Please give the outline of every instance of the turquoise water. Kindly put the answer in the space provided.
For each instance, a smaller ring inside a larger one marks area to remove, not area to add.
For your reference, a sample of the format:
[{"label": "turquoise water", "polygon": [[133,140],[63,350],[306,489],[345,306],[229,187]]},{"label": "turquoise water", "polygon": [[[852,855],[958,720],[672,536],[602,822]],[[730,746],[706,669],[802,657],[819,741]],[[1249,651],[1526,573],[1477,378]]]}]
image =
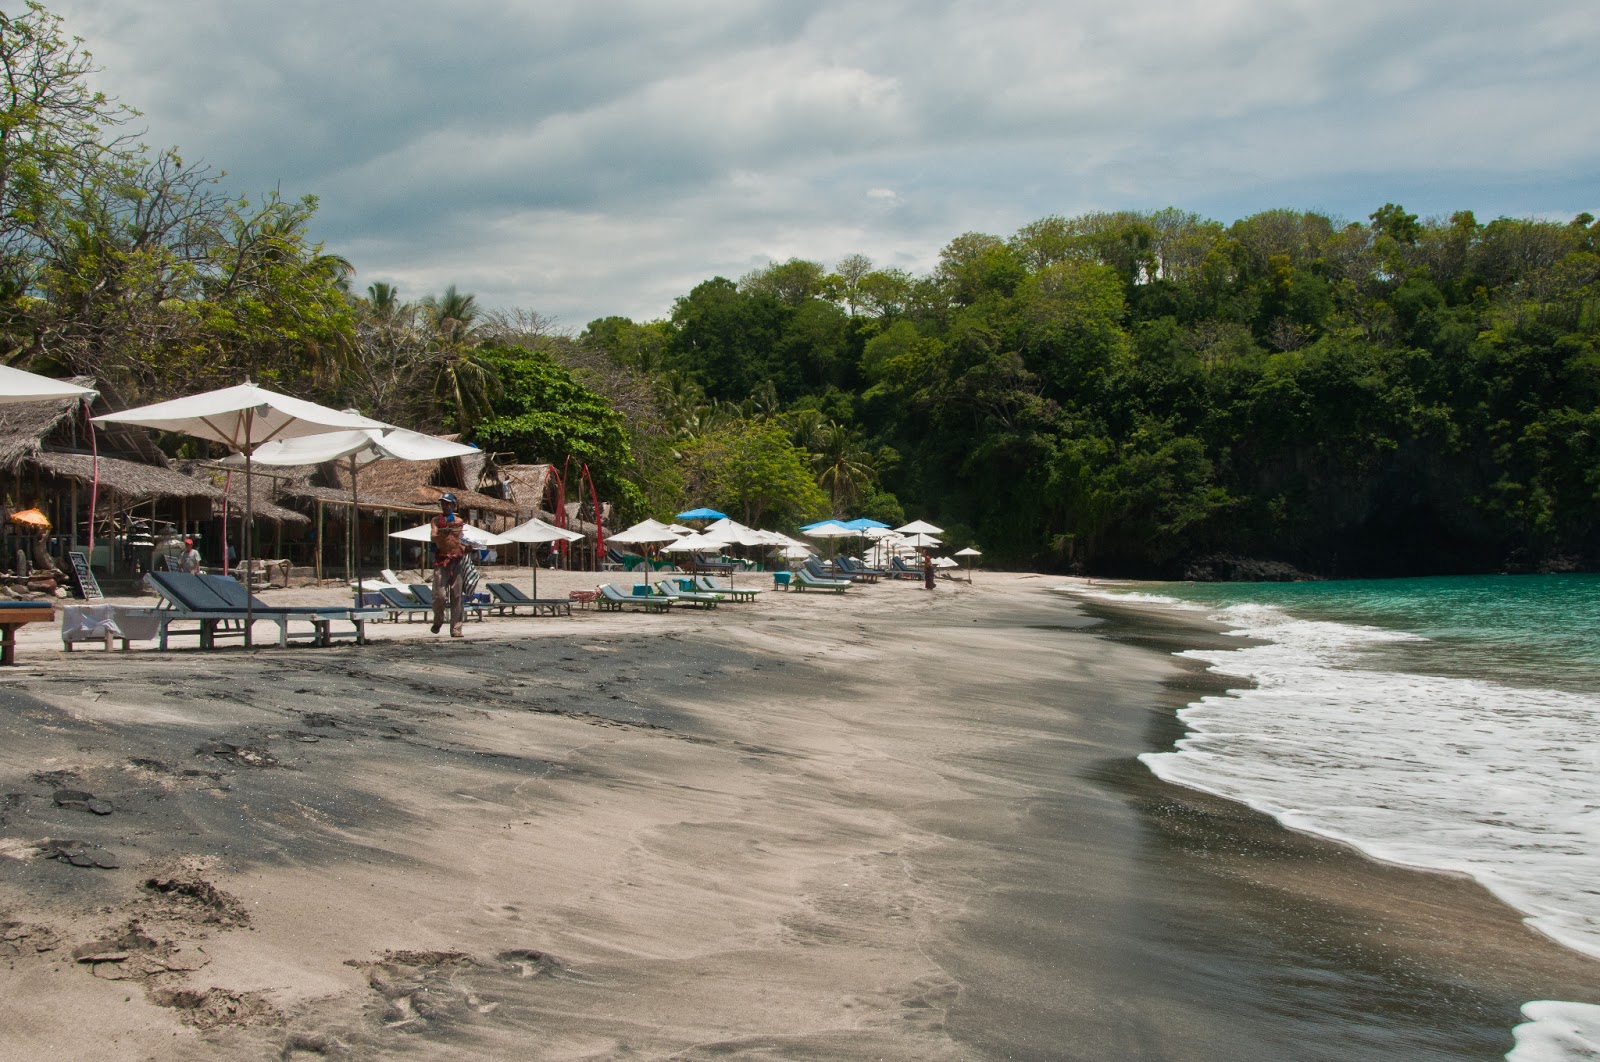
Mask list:
[{"label": "turquoise water", "polygon": [[[1520,577],[1476,577],[1282,584],[1169,584],[1070,586],[1063,591],[1205,614],[1239,637],[1239,646],[1186,651],[1217,674],[1242,680],[1228,695],[1203,698],[1179,712],[1187,732],[1172,750],[1144,754],[1139,759],[1161,778],[1245,803],[1296,829],[1344,841],[1381,860],[1471,876],[1523,915],[1528,925],[1578,952],[1600,959],[1600,681],[1600,574]],[[1529,1001],[1511,1058],[1518,1062],[1600,1059],[1600,1007],[1590,1002]]]},{"label": "turquoise water", "polygon": [[1157,594],[1212,607],[1252,604],[1274,606],[1303,619],[1367,625],[1423,636],[1429,642],[1372,648],[1363,664],[1453,676],[1474,675],[1518,686],[1550,687],[1579,692],[1600,691],[1600,574],[1452,577],[1307,583],[1221,584],[1169,583],[1151,588]]}]

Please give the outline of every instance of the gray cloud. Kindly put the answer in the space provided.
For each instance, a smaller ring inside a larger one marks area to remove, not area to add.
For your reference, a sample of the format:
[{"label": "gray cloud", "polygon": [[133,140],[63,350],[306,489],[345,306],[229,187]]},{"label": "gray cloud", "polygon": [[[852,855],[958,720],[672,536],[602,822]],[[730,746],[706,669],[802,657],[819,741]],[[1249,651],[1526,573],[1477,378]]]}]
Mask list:
[{"label": "gray cloud", "polygon": [[412,297],[454,282],[486,303],[535,307],[574,327],[606,312],[655,317],[698,281],[796,255],[832,262],[853,251],[902,268],[927,269],[950,237],[974,229],[1004,234],[1046,213],[1178,205],[1226,220],[1277,205],[1362,217],[1389,199],[1422,213],[1567,214],[1595,206],[1599,71],[1588,54],[1600,11],[1582,0],[1547,0],[1510,7],[1427,0],[1402,6],[1376,0],[1058,5],[1032,0],[788,4],[713,0],[592,4],[476,1],[449,5],[178,0],[62,0],[55,5],[103,65],[102,86],[144,111],[150,139],[227,169],[236,188],[320,195],[319,235],[358,266],[361,281],[394,280]]}]

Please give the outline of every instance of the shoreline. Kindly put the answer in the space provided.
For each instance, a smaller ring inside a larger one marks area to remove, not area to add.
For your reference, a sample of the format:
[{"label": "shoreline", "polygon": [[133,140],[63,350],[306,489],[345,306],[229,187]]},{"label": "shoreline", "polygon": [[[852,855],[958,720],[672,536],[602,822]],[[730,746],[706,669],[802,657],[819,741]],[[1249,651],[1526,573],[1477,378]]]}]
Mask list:
[{"label": "shoreline", "polygon": [[[420,1057],[769,1054],[837,1058],[1272,1058],[1316,1041],[1330,1058],[1466,1058],[1509,1049],[1519,1004],[1594,970],[1532,946],[1540,938],[1474,884],[1378,863],[1225,800],[1162,782],[1134,758],[1177,728],[1174,709],[1221,680],[1162,651],[1206,632],[1127,616],[1112,628],[1035,576],[978,572],[975,584],[870,586],[843,596],[769,595],[745,610],[469,623],[465,642],[425,644],[427,624],[382,625],[372,647],[68,654],[22,651],[24,666],[0,678],[0,782],[11,797],[0,811],[0,922],[8,923],[0,984],[14,1000],[17,1057],[356,1057],[401,1048]],[[39,838],[77,838],[119,868],[79,868],[42,855]],[[111,801],[109,817],[51,804],[51,788],[70,783]],[[562,592],[559,578],[593,575],[540,572],[541,592]],[[123,959],[72,956],[97,942]]]}]

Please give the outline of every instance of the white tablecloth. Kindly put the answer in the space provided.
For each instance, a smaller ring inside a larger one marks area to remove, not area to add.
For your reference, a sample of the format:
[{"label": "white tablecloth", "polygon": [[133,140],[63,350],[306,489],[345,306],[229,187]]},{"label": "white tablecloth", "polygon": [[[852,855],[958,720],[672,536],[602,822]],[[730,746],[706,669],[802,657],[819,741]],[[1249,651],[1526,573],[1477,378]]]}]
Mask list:
[{"label": "white tablecloth", "polygon": [[62,638],[64,643],[88,640],[103,640],[107,633],[119,638],[134,640],[153,640],[160,631],[155,608],[149,607],[106,605],[69,605],[62,608]]}]

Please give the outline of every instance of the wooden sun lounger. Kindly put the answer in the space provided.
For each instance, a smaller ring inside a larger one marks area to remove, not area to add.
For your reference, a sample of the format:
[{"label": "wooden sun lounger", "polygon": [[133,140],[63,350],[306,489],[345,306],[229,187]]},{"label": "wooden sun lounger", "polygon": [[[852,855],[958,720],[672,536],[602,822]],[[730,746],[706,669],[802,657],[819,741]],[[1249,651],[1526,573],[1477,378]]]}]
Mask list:
[{"label": "wooden sun lounger", "polygon": [[667,612],[670,608],[670,602],[659,595],[635,595],[624,592],[613,583],[604,583],[597,587],[599,595],[595,601],[596,608],[603,611],[621,611],[624,606],[629,605],[639,606],[648,612]]},{"label": "wooden sun lounger", "polygon": [[570,599],[539,599],[528,596],[513,584],[505,582],[492,582],[485,585],[496,600],[497,604],[489,607],[499,609],[503,612],[508,609],[514,616],[518,607],[530,608],[533,616],[543,615],[552,616],[564,615],[570,617],[572,603]]}]

